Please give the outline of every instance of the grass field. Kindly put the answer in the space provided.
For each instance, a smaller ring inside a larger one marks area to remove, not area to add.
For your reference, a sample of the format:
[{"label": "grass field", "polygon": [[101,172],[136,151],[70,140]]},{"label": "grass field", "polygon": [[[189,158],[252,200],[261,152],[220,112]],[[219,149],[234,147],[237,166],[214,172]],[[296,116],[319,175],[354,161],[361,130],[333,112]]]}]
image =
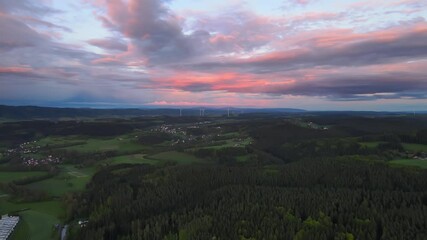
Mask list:
[{"label": "grass field", "polygon": [[[244,147],[249,144],[251,143],[252,139],[250,138],[246,138],[241,141],[237,140],[239,139],[229,139],[225,140],[225,143],[218,145],[214,145],[202,147],[199,148],[214,149],[219,149],[227,147]],[[222,140],[221,142],[223,142]]]},{"label": "grass field", "polygon": [[30,238],[29,233],[29,225],[26,219],[21,218],[18,224],[13,232],[10,237],[11,240],[16,240],[25,239],[25,240]]},{"label": "grass field", "polygon": [[125,155],[111,158],[106,160],[107,163],[112,164],[122,164],[126,163],[133,164],[151,164],[153,165],[158,163],[160,161],[156,160],[150,159],[145,158],[145,155],[143,154],[134,154],[130,155]]},{"label": "grass field", "polygon": [[419,167],[425,169],[427,169],[427,160],[409,159],[398,159],[400,160],[396,160],[390,161],[390,164],[395,165],[408,166],[412,166]]},{"label": "grass field", "polygon": [[37,182],[26,185],[30,188],[40,190],[44,190],[52,196],[61,196],[68,192],[75,192],[84,190],[85,186],[90,180],[92,176],[96,170],[93,168],[78,169],[71,165],[62,165],[60,174],[52,178]]},{"label": "grass field", "polygon": [[174,151],[167,151],[169,152],[164,152],[153,155],[147,156],[146,158],[154,160],[158,160],[162,162],[171,161],[176,162],[180,164],[188,164],[192,163],[203,162],[203,160],[192,155],[187,153]]},{"label": "grass field", "polygon": [[401,145],[403,146],[405,150],[415,152],[427,152],[427,145],[420,144],[404,143]]},{"label": "grass field", "polygon": [[57,147],[61,147],[69,145],[83,144],[86,142],[84,138],[79,136],[68,136],[64,137],[58,136],[48,136],[50,137],[46,137],[39,140],[35,143],[32,144],[34,145],[38,145],[44,147],[48,145],[53,148]]},{"label": "grass field", "polygon": [[93,152],[114,151],[118,151],[119,153],[136,152],[142,151],[147,148],[135,141],[134,137],[130,135],[124,135],[108,138],[92,138],[88,139],[85,137],[80,136],[54,137],[48,137],[41,139],[35,143],[36,145],[45,146],[49,145],[50,147],[81,152]]},{"label": "grass field", "polygon": [[[402,145],[406,151],[417,152],[422,151],[427,152],[427,145],[420,144],[406,143],[402,143]],[[358,142],[363,146],[365,146],[369,148],[374,148],[378,147],[378,145],[382,143],[386,143],[387,142],[375,141],[373,142]]]},{"label": "grass field", "polygon": [[13,203],[3,199],[0,199],[0,214],[4,214],[23,209],[29,209],[19,213],[22,218],[18,226],[11,239],[12,240],[19,240],[23,239],[36,240],[44,240],[53,239],[54,234],[53,225],[60,223],[60,218],[64,213],[64,211],[60,201],[50,201],[30,203]]},{"label": "grass field", "polygon": [[72,150],[82,152],[93,152],[114,151],[118,151],[119,153],[134,152],[142,151],[146,148],[140,144],[129,139],[114,138],[112,139],[93,139],[87,140],[85,144],[78,145],[62,148],[68,150]]},{"label": "grass field", "polygon": [[0,174],[0,182],[11,182],[11,181],[24,179],[28,177],[39,176],[46,174],[46,172],[38,171],[22,171],[14,172],[16,171],[11,172],[7,172],[1,171]]}]

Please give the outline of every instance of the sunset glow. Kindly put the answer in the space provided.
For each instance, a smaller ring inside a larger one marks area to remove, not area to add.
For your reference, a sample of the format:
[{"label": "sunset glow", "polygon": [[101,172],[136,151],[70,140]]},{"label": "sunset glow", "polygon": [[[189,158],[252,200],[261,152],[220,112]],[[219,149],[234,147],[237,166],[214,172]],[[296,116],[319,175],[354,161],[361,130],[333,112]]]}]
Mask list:
[{"label": "sunset glow", "polygon": [[81,0],[74,1],[52,0],[0,0],[0,104],[87,107],[156,107],[179,106],[288,107],[312,110],[398,110],[427,111],[427,0],[336,1],[324,0],[280,0],[264,1],[252,0],[212,1],[170,0]]}]

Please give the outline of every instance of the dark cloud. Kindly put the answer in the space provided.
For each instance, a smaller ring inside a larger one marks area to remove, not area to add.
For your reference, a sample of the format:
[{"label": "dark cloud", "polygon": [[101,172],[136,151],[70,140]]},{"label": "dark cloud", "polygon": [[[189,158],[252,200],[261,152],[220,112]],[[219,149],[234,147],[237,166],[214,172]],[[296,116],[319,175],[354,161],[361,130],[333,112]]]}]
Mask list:
[{"label": "dark cloud", "polygon": [[376,75],[362,74],[355,76],[326,76],[320,77],[314,81],[300,81],[290,87],[286,86],[272,89],[266,89],[265,92],[275,94],[287,94],[311,96],[326,96],[332,99],[345,99],[349,100],[374,99],[381,99],[383,98],[396,99],[407,96],[419,98],[426,98],[427,86],[427,74],[397,73],[391,73],[389,74],[380,74]]},{"label": "dark cloud", "polygon": [[169,10],[165,4],[165,1],[151,0],[131,0],[127,2],[119,0],[115,0],[106,2],[107,10],[107,15],[98,16],[103,21],[104,25],[114,31],[119,32],[131,40],[136,49],[149,58],[150,62],[155,63],[170,62],[175,61],[192,56],[196,51],[192,40],[198,40],[201,35],[185,35],[180,25],[178,17],[173,14]]}]

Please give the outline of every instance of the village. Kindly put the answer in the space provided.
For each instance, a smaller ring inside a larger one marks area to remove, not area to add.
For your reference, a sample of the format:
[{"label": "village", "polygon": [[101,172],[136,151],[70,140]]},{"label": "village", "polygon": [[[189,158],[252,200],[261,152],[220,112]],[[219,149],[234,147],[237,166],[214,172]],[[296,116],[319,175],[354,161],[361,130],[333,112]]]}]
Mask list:
[{"label": "village", "polygon": [[158,132],[168,134],[174,138],[170,143],[171,146],[182,144],[189,144],[193,143],[201,146],[204,145],[210,146],[215,145],[223,145],[225,144],[231,147],[242,147],[250,143],[251,141],[244,137],[237,135],[230,134],[230,132],[224,132],[221,126],[209,126],[205,126],[212,123],[209,121],[203,121],[194,123],[189,126],[179,126],[168,124],[163,124],[157,127],[150,130],[152,132]]},{"label": "village", "polygon": [[38,154],[42,146],[36,145],[37,141],[33,141],[31,142],[26,142],[19,144],[17,148],[7,149],[4,154],[5,157],[14,156],[15,161],[18,158],[21,164],[25,166],[32,167],[46,165],[58,164],[62,162],[61,158],[51,155],[43,156]]}]

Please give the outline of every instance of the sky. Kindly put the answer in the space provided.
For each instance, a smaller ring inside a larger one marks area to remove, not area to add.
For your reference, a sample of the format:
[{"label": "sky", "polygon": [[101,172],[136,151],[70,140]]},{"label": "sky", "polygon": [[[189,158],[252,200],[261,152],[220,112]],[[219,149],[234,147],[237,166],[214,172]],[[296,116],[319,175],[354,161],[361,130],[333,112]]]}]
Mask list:
[{"label": "sky", "polygon": [[130,107],[235,107],[278,108],[297,108],[315,110],[427,111],[427,1],[421,0],[248,0],[0,0],[0,104],[72,107],[115,108]]}]

